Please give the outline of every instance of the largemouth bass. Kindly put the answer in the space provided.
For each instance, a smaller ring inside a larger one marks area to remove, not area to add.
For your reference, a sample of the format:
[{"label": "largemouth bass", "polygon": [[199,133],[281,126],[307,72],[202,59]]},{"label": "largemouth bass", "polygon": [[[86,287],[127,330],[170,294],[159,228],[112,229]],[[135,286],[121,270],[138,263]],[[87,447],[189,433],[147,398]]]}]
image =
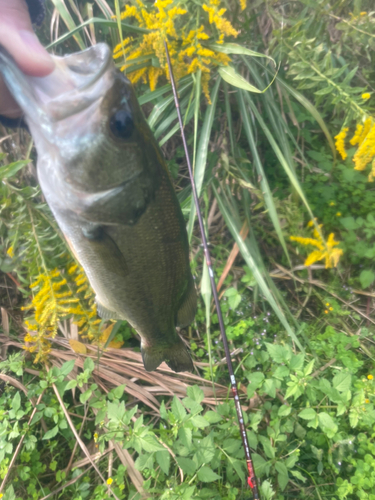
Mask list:
[{"label": "largemouth bass", "polygon": [[103,319],[126,319],[140,335],[144,365],[147,371],[154,371],[163,360],[175,371],[191,371],[193,366],[188,350],[176,331],[176,327],[188,326],[194,318],[196,307],[196,294],[189,264],[189,249],[184,220],[161,152],[143,116],[130,82],[115,68],[109,47],[104,44],[99,44],[84,51],[64,57],[53,56],[57,67],[49,76],[41,78],[27,76],[22,73],[4,50],[0,50],[0,70],[10,90],[23,111],[38,152],[37,168],[39,181],[46,200],[75,255],[83,267],[96,294],[98,312]]}]

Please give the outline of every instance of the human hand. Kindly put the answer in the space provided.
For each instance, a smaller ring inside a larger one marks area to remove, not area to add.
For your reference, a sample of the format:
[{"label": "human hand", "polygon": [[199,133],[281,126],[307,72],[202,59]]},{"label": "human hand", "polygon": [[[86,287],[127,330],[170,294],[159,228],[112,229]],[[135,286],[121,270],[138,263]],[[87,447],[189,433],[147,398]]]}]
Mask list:
[{"label": "human hand", "polygon": [[[28,9],[25,0],[0,0],[0,43],[12,56],[19,67],[25,74],[33,76],[44,76],[50,73],[54,67],[54,63],[51,57],[41,44],[33,31]],[[23,114],[8,90],[3,80],[0,77],[0,115],[4,115],[11,118],[17,118]]]}]

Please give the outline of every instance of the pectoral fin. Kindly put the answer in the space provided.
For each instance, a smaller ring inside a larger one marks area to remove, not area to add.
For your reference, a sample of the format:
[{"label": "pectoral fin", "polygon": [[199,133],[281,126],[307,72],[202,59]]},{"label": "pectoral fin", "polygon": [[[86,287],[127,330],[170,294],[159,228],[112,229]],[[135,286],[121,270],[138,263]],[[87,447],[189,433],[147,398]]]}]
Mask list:
[{"label": "pectoral fin", "polygon": [[111,319],[116,320],[120,320],[122,319],[118,313],[109,309],[102,305],[98,299],[97,297],[96,299],[97,311],[99,316],[104,320],[107,320]]},{"label": "pectoral fin", "polygon": [[182,304],[179,309],[177,313],[176,326],[183,328],[189,325],[194,319],[196,313],[197,305],[197,297],[193,279],[190,274],[190,277],[188,287],[184,296]]}]

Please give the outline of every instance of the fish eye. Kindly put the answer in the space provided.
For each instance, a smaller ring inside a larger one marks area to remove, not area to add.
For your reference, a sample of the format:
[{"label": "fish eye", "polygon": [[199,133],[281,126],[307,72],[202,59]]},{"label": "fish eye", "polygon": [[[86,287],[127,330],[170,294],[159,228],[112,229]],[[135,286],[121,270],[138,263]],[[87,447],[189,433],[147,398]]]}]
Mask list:
[{"label": "fish eye", "polygon": [[127,110],[121,109],[114,113],[110,120],[109,125],[111,131],[115,137],[123,139],[129,138],[132,134],[134,129],[134,123],[131,114]]}]

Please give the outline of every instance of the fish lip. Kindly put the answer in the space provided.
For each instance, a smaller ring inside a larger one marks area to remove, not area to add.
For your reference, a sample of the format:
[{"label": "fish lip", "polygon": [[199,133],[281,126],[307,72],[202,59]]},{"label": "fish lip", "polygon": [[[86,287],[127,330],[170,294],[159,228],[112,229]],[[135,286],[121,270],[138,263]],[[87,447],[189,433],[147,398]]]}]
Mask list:
[{"label": "fish lip", "polygon": [[[44,77],[34,77],[26,75],[19,69],[11,55],[0,45],[0,71],[10,91],[25,114],[27,123],[32,122],[43,126],[49,123],[62,120],[86,108],[102,96],[105,91],[100,81],[112,63],[111,50],[106,44],[100,43],[80,52],[61,57],[51,55],[55,62],[55,69],[51,74]],[[82,92],[86,98],[82,99]]]}]

